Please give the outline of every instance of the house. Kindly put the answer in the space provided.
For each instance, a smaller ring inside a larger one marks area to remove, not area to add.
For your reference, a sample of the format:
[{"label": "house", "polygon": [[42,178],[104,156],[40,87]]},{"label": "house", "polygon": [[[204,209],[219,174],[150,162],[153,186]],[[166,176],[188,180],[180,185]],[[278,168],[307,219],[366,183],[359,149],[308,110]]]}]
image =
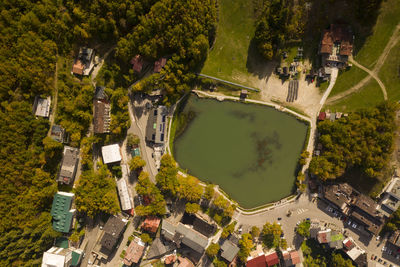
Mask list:
[{"label": "house", "polygon": [[41,266],[44,267],[67,267],[71,266],[72,258],[72,251],[69,249],[54,247],[51,248],[45,252],[44,252]]},{"label": "house", "polygon": [[104,164],[108,164],[119,163],[121,160],[122,159],[119,145],[117,144],[113,144],[111,145],[103,146],[102,149],[102,155]]},{"label": "house", "polygon": [[283,266],[288,267],[292,266],[292,262],[290,257],[290,253],[287,251],[282,251],[282,254]]},{"label": "house", "polygon": [[240,250],[238,246],[231,241],[229,240],[224,240],[221,247],[221,257],[223,258],[230,263],[234,260],[236,256],[239,251]]},{"label": "house", "polygon": [[299,252],[295,250],[294,250],[290,252],[290,256],[292,264],[292,266],[296,266],[296,265],[301,263],[301,260]]},{"label": "house", "polygon": [[245,100],[248,95],[248,91],[244,89],[242,91],[241,89],[240,98],[241,100]]},{"label": "house", "polygon": [[51,129],[50,136],[52,139],[58,142],[63,143],[67,143],[68,141],[68,135],[65,130],[64,128],[63,128],[59,125],[53,125]]},{"label": "house", "polygon": [[96,242],[93,252],[96,255],[101,259],[107,260],[112,253],[118,242],[119,242],[120,238],[125,230],[126,223],[127,221],[119,218],[115,216],[111,216],[107,221],[103,229]]},{"label": "house", "polygon": [[336,113],[331,113],[330,116],[330,121],[334,122],[336,118]]},{"label": "house", "polygon": [[161,58],[154,63],[154,71],[155,73],[159,73],[161,70],[166,64],[167,59],[164,57]]},{"label": "house", "polygon": [[353,35],[349,26],[335,24],[331,24],[329,29],[323,31],[322,36],[319,53],[322,57],[322,65],[331,65],[341,67],[345,67],[347,63],[349,56],[351,56],[353,51]]},{"label": "house", "polygon": [[130,196],[129,192],[125,179],[122,179],[122,178],[117,181],[117,189],[121,205],[121,210],[122,210],[130,214],[133,213],[133,204],[131,196]]},{"label": "house", "polygon": [[400,248],[400,230],[397,230],[394,232],[393,233],[388,240],[388,242],[389,242],[395,246],[399,248]]},{"label": "house", "polygon": [[160,238],[156,238],[152,243],[148,251],[147,256],[146,258],[149,259],[157,258],[161,257],[170,250],[170,248],[164,245]]},{"label": "house", "polygon": [[400,178],[396,178],[391,181],[391,182],[387,188],[380,203],[380,210],[386,217],[390,217],[390,215],[400,208]]},{"label": "house", "polygon": [[384,220],[382,216],[379,212],[377,203],[369,197],[361,194],[354,198],[353,197],[352,206],[351,217],[356,221],[363,225],[366,230],[375,235],[378,235],[382,228],[384,224]]},{"label": "house", "polygon": [[177,256],[174,254],[170,254],[172,255],[167,256],[164,261],[165,264],[168,265],[172,264],[177,260]]},{"label": "house", "polygon": [[140,55],[136,55],[136,56],[132,58],[130,62],[133,66],[133,70],[139,73],[141,72],[143,67],[144,61],[142,56]]},{"label": "house", "polygon": [[365,251],[363,250],[359,247],[357,245],[351,237],[347,237],[349,238],[344,239],[342,243],[344,252],[355,262],[356,262],[357,266],[366,266],[366,262],[367,262]]},{"label": "house", "polygon": [[84,254],[83,250],[79,249],[75,249],[72,251],[72,255],[71,266],[74,267],[80,266],[80,264],[84,256]]},{"label": "house", "polygon": [[143,255],[145,248],[145,243],[142,242],[140,238],[136,237],[135,237],[129,245],[127,249],[126,250],[126,254],[123,260],[123,264],[127,266],[132,266],[132,264],[136,264],[139,262]]},{"label": "house", "polygon": [[77,167],[79,159],[79,149],[68,146],[64,146],[63,155],[62,161],[58,178],[57,180],[62,184],[69,184],[73,183],[77,169]]},{"label": "house", "polygon": [[354,240],[350,237],[343,240],[343,246],[344,250],[348,251],[355,247],[355,245]]},{"label": "house", "polygon": [[278,254],[275,252],[265,255],[265,260],[268,267],[275,266],[273,265],[278,265],[280,260],[279,259]]},{"label": "house", "polygon": [[94,67],[94,54],[95,54],[93,49],[85,47],[81,47],[80,49],[77,57],[72,68],[72,73],[76,75],[85,76],[91,75],[90,74]]},{"label": "house", "polygon": [[319,231],[317,235],[317,239],[320,244],[323,244],[331,242],[331,229],[326,229],[328,230],[323,230]]},{"label": "house", "polygon": [[215,232],[218,228],[215,224],[211,223],[208,222],[200,218],[196,215],[195,216],[193,223],[193,229],[200,233],[209,238],[209,237],[213,236]]},{"label": "house", "polygon": [[347,213],[348,207],[350,204],[352,200],[353,192],[353,188],[349,185],[346,183],[342,183],[340,184],[330,185],[324,187],[323,192],[324,198],[327,200],[337,208],[342,211],[342,212]]},{"label": "house", "polygon": [[155,144],[164,144],[165,140],[166,125],[167,108],[164,106],[159,106],[150,111],[147,124],[146,131],[146,141],[151,142]]},{"label": "house", "polygon": [[264,254],[262,254],[254,258],[251,258],[251,257],[247,259],[246,267],[266,267],[266,259]]},{"label": "house", "polygon": [[153,216],[149,216],[148,215],[141,225],[141,228],[145,231],[152,233],[156,233],[161,221],[161,219],[157,217]]},{"label": "house", "polygon": [[95,134],[101,134],[108,133],[110,132],[111,114],[111,106],[108,100],[108,98],[105,92],[105,87],[99,86],[97,86],[95,91],[95,95],[93,104],[94,108],[93,125]]},{"label": "house", "polygon": [[189,259],[185,258],[179,256],[178,259],[179,265],[178,263],[177,267],[194,267],[194,265]]},{"label": "house", "polygon": [[161,232],[164,238],[175,243],[178,248],[183,244],[195,251],[201,254],[203,253],[208,245],[208,238],[203,235],[195,230],[181,223],[175,224],[172,223],[167,220],[162,220],[162,230]]},{"label": "house", "polygon": [[324,112],[320,112],[318,118],[319,121],[322,121],[326,119],[326,113]]},{"label": "house", "polygon": [[72,226],[73,218],[75,213],[75,209],[71,209],[72,203],[74,197],[74,193],[61,192],[57,192],[54,197],[50,214],[51,214],[52,218],[52,225],[54,230],[58,232],[65,233],[69,233]]},{"label": "house", "polygon": [[33,112],[35,116],[41,117],[48,118],[50,114],[51,100],[50,96],[46,98],[41,98],[38,96],[36,96],[34,101],[33,108]]}]

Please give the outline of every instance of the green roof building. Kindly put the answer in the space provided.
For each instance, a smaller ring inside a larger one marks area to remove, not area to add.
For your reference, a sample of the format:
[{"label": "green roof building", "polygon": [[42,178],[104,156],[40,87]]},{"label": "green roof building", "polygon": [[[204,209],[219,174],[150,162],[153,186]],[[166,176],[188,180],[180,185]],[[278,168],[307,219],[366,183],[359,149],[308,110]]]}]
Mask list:
[{"label": "green roof building", "polygon": [[84,254],[82,250],[78,249],[76,249],[72,251],[72,255],[71,266],[76,267],[74,266],[79,266],[80,263],[82,259],[83,254]]},{"label": "green roof building", "polygon": [[51,212],[53,219],[53,230],[64,233],[69,233],[72,226],[73,217],[74,217],[75,210],[71,208],[72,203],[74,195],[73,193],[61,192],[57,192],[54,197]]}]

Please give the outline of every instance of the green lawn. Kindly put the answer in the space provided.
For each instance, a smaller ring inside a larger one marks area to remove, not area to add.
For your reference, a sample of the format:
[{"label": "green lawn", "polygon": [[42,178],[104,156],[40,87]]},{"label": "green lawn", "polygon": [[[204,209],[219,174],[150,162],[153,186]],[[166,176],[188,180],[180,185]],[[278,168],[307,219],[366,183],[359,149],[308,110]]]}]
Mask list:
[{"label": "green lawn", "polygon": [[368,68],[372,68],[381,54],[389,40],[396,26],[396,25],[400,23],[400,0],[389,0],[385,1],[382,1],[382,5],[376,24],[373,29],[373,34],[367,38],[366,42],[361,49],[357,54],[355,58],[361,64]]},{"label": "green lawn", "polygon": [[372,78],[363,88],[349,96],[334,104],[325,106],[325,109],[329,109],[332,111],[341,111],[339,112],[348,111],[353,111],[362,108],[367,108],[375,105],[384,100],[382,92],[377,82]]},{"label": "green lawn", "polygon": [[252,1],[244,0],[219,0],[219,19],[217,31],[216,41],[201,72],[213,76],[235,82],[252,86],[249,79],[249,72],[247,66],[250,43],[255,31],[254,11]]},{"label": "green lawn", "polygon": [[400,100],[400,43],[397,44],[391,51],[385,63],[382,67],[379,73],[379,76],[383,83],[385,84],[389,99],[396,101]]},{"label": "green lawn", "polygon": [[366,72],[355,66],[353,66],[348,70],[340,73],[338,78],[329,96],[333,96],[337,94],[347,90],[351,88],[368,75]]}]

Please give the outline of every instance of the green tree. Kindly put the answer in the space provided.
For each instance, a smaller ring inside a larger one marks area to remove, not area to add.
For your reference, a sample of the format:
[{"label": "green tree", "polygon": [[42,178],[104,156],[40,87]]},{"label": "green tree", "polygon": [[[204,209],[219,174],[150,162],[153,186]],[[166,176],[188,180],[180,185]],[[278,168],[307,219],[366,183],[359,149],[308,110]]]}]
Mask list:
[{"label": "green tree", "polygon": [[228,236],[234,232],[234,229],[236,225],[236,221],[235,221],[230,224],[224,227],[222,233],[221,232],[221,237],[222,239],[226,239]]},{"label": "green tree", "polygon": [[207,247],[206,252],[207,256],[211,259],[212,259],[217,256],[220,249],[220,247],[218,243],[212,243]]},{"label": "green tree", "polygon": [[241,261],[241,262],[245,263],[247,259],[247,258],[250,254],[250,251],[253,249],[254,245],[253,243],[251,234],[246,233],[245,235],[244,233],[239,241],[239,247],[240,249],[238,253],[238,256]]},{"label": "green tree", "polygon": [[132,149],[134,146],[138,146],[140,144],[140,140],[138,136],[130,133],[127,136],[127,146]]},{"label": "green tree", "polygon": [[129,162],[129,166],[130,170],[139,171],[146,165],[146,161],[144,160],[139,156],[136,156],[132,158],[131,159]]},{"label": "green tree", "polygon": [[259,228],[255,226],[254,225],[251,229],[251,234],[253,238],[259,237],[261,232]]},{"label": "green tree", "polygon": [[214,186],[213,184],[207,184],[205,188],[204,197],[205,199],[210,200],[213,198],[215,193]]},{"label": "green tree", "polygon": [[310,221],[304,220],[297,226],[296,231],[298,234],[306,238],[309,237],[310,233]]},{"label": "green tree", "polygon": [[178,176],[178,184],[179,184],[177,188],[178,196],[181,199],[185,199],[188,201],[194,202],[198,202],[200,199],[203,193],[203,188],[200,184],[199,180],[198,179],[190,175],[186,177],[180,176]]},{"label": "green tree", "polygon": [[143,197],[144,204],[136,207],[136,211],[137,215],[141,216],[154,215],[165,215],[166,211],[165,207],[166,203],[163,196],[158,188],[150,181],[148,173],[144,172],[141,172],[138,178],[138,182],[135,187],[136,192]]},{"label": "green tree", "polygon": [[283,232],[280,225],[276,223],[272,223],[272,224],[267,222],[263,227],[262,231],[262,235],[263,243],[269,248],[278,248],[280,247],[282,243],[281,239],[281,235]]},{"label": "green tree", "polygon": [[164,194],[167,194],[171,196],[171,197],[175,197],[177,193],[178,183],[177,175],[178,171],[176,164],[171,155],[167,154],[164,154],[161,159],[160,165],[160,169],[157,175],[156,176],[157,185]]},{"label": "green tree", "polygon": [[351,260],[349,259],[344,259],[341,254],[337,253],[334,253],[332,257],[332,266],[335,267],[354,267]]},{"label": "green tree", "polygon": [[143,232],[140,236],[141,239],[144,243],[148,244],[152,242],[152,238],[148,235],[150,234],[144,233]]},{"label": "green tree", "polygon": [[186,212],[190,214],[194,214],[198,212],[200,209],[200,205],[196,203],[186,203],[185,210]]},{"label": "green tree", "polygon": [[216,267],[227,267],[227,265],[224,261],[220,260],[219,260],[216,256],[213,261],[213,265]]}]

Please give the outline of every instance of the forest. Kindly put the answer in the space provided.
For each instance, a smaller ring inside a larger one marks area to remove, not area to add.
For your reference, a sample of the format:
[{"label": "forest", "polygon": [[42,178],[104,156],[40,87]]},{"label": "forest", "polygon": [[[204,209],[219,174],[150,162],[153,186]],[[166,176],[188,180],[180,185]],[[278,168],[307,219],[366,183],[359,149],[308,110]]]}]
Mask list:
[{"label": "forest", "polygon": [[397,104],[389,102],[385,102],[373,108],[353,112],[349,115],[333,122],[329,120],[322,121],[318,123],[318,131],[319,135],[318,142],[322,144],[322,151],[320,156],[314,156],[310,164],[310,170],[312,174],[317,175],[321,180],[334,179],[343,176],[349,171],[356,169],[360,170],[366,177],[377,178],[382,175],[382,170],[387,166],[393,147],[393,142],[396,128],[395,119],[395,111],[398,109]]}]

